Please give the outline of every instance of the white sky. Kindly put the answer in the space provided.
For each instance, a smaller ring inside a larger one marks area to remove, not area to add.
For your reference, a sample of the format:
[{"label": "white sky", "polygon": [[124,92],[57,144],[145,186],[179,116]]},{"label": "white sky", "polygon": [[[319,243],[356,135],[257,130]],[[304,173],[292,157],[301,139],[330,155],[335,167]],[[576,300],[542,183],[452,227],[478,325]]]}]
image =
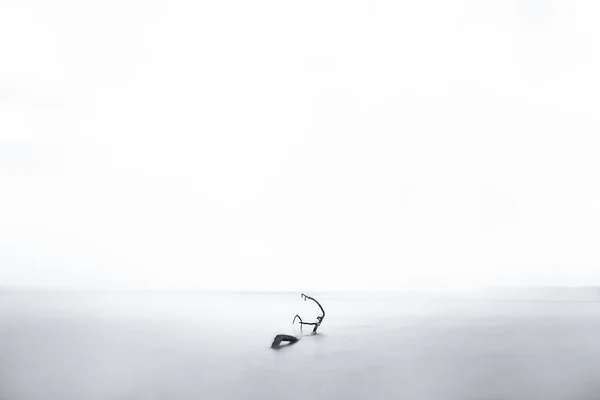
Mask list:
[{"label": "white sky", "polygon": [[600,113],[600,5],[596,0],[310,1],[77,1],[5,0],[0,3],[0,285],[86,287],[276,289],[385,289],[432,286],[600,284]]}]

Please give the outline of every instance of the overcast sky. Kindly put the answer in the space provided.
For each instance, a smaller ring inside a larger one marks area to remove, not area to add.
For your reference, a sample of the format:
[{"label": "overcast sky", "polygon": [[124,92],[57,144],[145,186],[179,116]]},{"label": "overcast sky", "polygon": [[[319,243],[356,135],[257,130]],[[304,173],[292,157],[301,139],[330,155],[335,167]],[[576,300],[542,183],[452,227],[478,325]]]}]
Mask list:
[{"label": "overcast sky", "polygon": [[371,289],[497,285],[600,285],[600,24],[600,8],[596,0],[306,1],[73,1],[9,0],[0,2],[0,286],[270,289],[274,290]]}]

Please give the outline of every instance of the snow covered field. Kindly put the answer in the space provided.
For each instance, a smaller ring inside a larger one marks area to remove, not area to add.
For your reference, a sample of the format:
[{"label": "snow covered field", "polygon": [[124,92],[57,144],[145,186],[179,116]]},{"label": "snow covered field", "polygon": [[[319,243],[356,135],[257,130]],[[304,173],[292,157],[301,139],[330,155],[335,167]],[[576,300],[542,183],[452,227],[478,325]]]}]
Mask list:
[{"label": "snow covered field", "polygon": [[448,296],[354,293],[312,293],[323,305],[327,314],[317,336],[303,335],[298,343],[276,351],[268,348],[277,333],[300,335],[298,326],[290,325],[296,312],[310,322],[319,314],[315,303],[302,301],[299,293],[246,293],[166,292],[2,291],[0,295],[0,400],[135,399],[404,399],[435,400],[566,399],[600,399],[600,297],[589,291],[526,294]]}]

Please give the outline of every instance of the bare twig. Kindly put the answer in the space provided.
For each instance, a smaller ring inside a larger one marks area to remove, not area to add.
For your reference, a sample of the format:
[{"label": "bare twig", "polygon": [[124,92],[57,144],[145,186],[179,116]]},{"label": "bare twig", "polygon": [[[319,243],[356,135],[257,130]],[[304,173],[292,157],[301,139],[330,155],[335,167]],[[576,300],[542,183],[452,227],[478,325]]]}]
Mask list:
[{"label": "bare twig", "polygon": [[315,299],[312,297],[305,295],[307,294],[302,293],[301,296],[304,300],[305,302],[308,298],[309,299],[315,302],[319,307],[322,313],[322,315],[317,317],[317,322],[313,323],[303,322],[300,316],[296,315],[293,322],[294,323],[296,319],[296,317],[300,320],[301,328],[301,332],[302,330],[302,326],[305,325],[310,325],[314,326],[312,334],[316,334],[318,328],[322,322],[325,316],[325,312],[323,308],[319,302]]}]

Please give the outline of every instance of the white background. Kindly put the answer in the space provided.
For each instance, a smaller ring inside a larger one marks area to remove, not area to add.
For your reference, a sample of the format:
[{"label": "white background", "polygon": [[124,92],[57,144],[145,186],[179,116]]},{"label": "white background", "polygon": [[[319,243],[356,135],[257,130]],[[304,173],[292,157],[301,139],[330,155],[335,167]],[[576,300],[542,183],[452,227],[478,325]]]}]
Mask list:
[{"label": "white background", "polygon": [[600,200],[598,143],[600,98],[600,12],[597,1],[566,0],[340,1],[104,1],[100,2],[8,0],[0,2],[0,285],[87,288],[186,288],[283,290],[441,288],[490,285],[600,285]]}]

